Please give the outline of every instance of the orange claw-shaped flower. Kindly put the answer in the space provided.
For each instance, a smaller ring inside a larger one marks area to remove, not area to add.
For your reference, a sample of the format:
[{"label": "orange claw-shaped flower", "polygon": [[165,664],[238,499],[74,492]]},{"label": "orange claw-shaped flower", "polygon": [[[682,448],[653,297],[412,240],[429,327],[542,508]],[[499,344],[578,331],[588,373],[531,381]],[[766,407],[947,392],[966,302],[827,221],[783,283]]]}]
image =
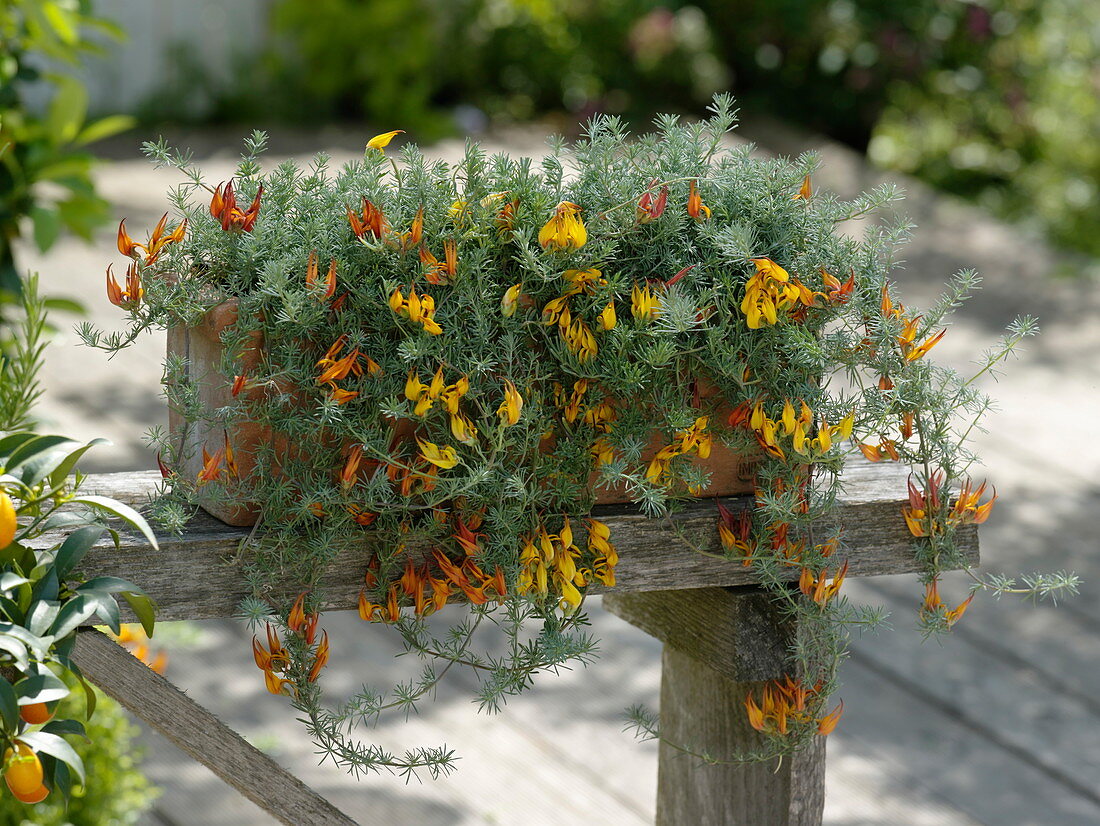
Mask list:
[{"label": "orange claw-shaped flower", "polygon": [[421,245],[419,252],[420,261],[425,268],[425,279],[432,284],[449,284],[453,282],[457,272],[457,244],[454,238],[448,238],[443,241],[444,261],[439,261],[425,246]]},{"label": "orange claw-shaped flower", "polygon": [[823,684],[807,685],[800,680],[789,676],[770,681],[764,685],[759,704],[751,692],[746,697],[744,703],[750,726],[769,735],[787,735],[790,723],[815,725],[819,735],[826,735],[834,731],[843,713],[843,702],[839,703],[830,713],[820,717],[815,717],[818,710],[816,702]]},{"label": "orange claw-shaped flower", "polygon": [[459,545],[465,551],[467,555],[474,556],[478,555],[481,551],[481,546],[478,540],[484,535],[479,533],[475,533],[466,522],[460,518],[456,518],[457,526],[453,537]]},{"label": "orange claw-shaped flower", "polygon": [[889,292],[889,288],[887,284],[883,284],[881,291],[881,296],[880,305],[883,316],[894,319],[901,319],[905,310],[905,306],[899,303],[896,306],[893,302]]},{"label": "orange claw-shaped flower", "polygon": [[302,630],[306,621],[304,609],[304,603],[306,592],[302,592],[297,598],[288,616],[287,625],[292,632],[297,633]]},{"label": "orange claw-shaped flower", "polygon": [[855,273],[853,269],[848,279],[843,283],[823,269],[820,270],[826,290],[825,297],[830,303],[839,304],[843,304],[849,300],[854,290],[855,284]]},{"label": "orange claw-shaped flower", "polygon": [[349,391],[338,387],[334,385],[330,385],[331,392],[330,397],[332,401],[339,405],[343,405],[355,398],[359,395],[358,391]]},{"label": "orange claw-shaped flower", "polygon": [[832,733],[836,728],[843,714],[844,705],[842,700],[833,710],[833,711],[818,720],[818,734],[825,736]]},{"label": "orange claw-shaped flower", "polygon": [[273,695],[282,695],[293,696],[294,692],[293,683],[289,680],[280,677],[272,671],[264,671],[266,689]]},{"label": "orange claw-shaped flower", "polygon": [[428,576],[428,583],[432,591],[431,598],[431,603],[433,611],[437,611],[442,609],[446,605],[449,598],[453,593],[451,586],[446,579]]},{"label": "orange claw-shaped flower", "polygon": [[383,240],[389,232],[389,224],[382,211],[369,200],[363,196],[361,214],[357,215],[348,206],[346,213],[354,235],[361,241],[365,241],[367,235],[371,235],[377,240]]},{"label": "orange claw-shaped flower", "polygon": [[972,480],[967,479],[960,490],[957,498],[950,512],[949,519],[958,523],[965,523],[969,522],[981,524],[987,520],[997,496],[995,488],[991,499],[983,504],[981,499],[985,492],[987,482],[983,483],[974,490]]},{"label": "orange claw-shaped flower", "polygon": [[496,594],[498,600],[502,600],[507,594],[507,586],[503,571],[500,566],[496,566],[492,577],[487,578],[483,583],[483,589],[491,586]]},{"label": "orange claw-shaped flower", "polygon": [[693,179],[690,183],[689,194],[687,204],[687,211],[689,216],[698,222],[708,220],[711,216],[711,212],[710,208],[703,204],[698,189],[696,180]]},{"label": "orange claw-shaped flower", "polygon": [[453,583],[462,590],[467,590],[473,587],[461,568],[456,565],[440,550],[435,549],[433,556],[437,565],[442,573]]},{"label": "orange claw-shaped flower", "polygon": [[252,648],[255,662],[258,668],[262,670],[269,670],[271,667],[271,659],[270,652],[263,645],[255,635],[252,642]]},{"label": "orange claw-shaped flower", "polygon": [[922,616],[934,615],[942,611],[948,628],[952,627],[965,613],[974,598],[975,594],[971,594],[962,602],[953,609],[947,609],[938,592],[938,578],[933,578],[926,587],[926,594],[920,610]]},{"label": "orange claw-shaped flower", "polygon": [[128,266],[125,278],[126,288],[122,289],[111,272],[111,266],[108,266],[106,273],[106,288],[109,301],[116,306],[126,310],[132,310],[139,306],[144,294],[141,280],[135,261]]},{"label": "orange claw-shaped flower", "polygon": [[[255,663],[259,669],[267,671],[282,667],[285,663],[286,658],[285,650],[280,647],[276,649],[275,654],[266,647],[254,635],[252,643],[252,647]],[[269,640],[270,642],[271,636],[269,631]]]},{"label": "orange claw-shaped flower", "polygon": [[953,609],[948,610],[945,615],[949,626],[953,626],[963,615],[973,600],[975,595],[972,593],[961,603]]},{"label": "orange claw-shaped flower", "polygon": [[764,711],[756,702],[751,693],[746,696],[744,703],[750,725],[757,731],[763,731],[765,727]]},{"label": "orange claw-shaped flower", "polygon": [[362,590],[359,595],[358,602],[358,612],[361,619],[368,622],[372,622],[377,621],[377,616],[384,610],[381,604],[372,602],[367,598],[365,590]]},{"label": "orange claw-shaped flower", "polygon": [[289,655],[284,647],[277,631],[271,624],[266,625],[266,632],[271,659],[272,663],[285,664],[289,662]]},{"label": "orange claw-shaped flower", "polygon": [[946,332],[945,329],[927,339],[921,344],[906,351],[905,354],[906,361],[914,361],[920,359],[925,355],[942,339]]},{"label": "orange claw-shaped flower", "polygon": [[384,621],[395,623],[400,619],[400,610],[396,585],[391,585],[387,594],[387,599],[384,614]]},{"label": "orange claw-shaped flower", "polygon": [[848,561],[843,564],[830,583],[824,570],[815,576],[808,567],[803,567],[801,573],[799,581],[799,587],[802,593],[809,597],[817,604],[821,606],[825,605],[838,594],[845,578],[848,568]]},{"label": "orange claw-shaped flower", "polygon": [[813,190],[811,176],[807,173],[797,193],[792,196],[792,200],[801,200],[808,201],[812,198]]},{"label": "orange claw-shaped flower", "polygon": [[[656,198],[649,189],[639,199],[636,209],[636,219],[639,224],[648,224],[660,218],[666,208],[669,193],[667,185],[662,187]],[[654,180],[651,187],[656,185],[656,180]]]},{"label": "orange claw-shaped flower", "polygon": [[263,192],[263,184],[259,186],[256,194],[249,208],[243,211],[238,207],[232,179],[225,184],[219,184],[212,198],[210,206],[210,213],[220,224],[223,230],[229,232],[251,232],[259,215],[261,199]]},{"label": "orange claw-shaped flower", "polygon": [[321,669],[323,669],[329,660],[330,652],[329,641],[327,631],[324,631],[320,642],[317,647],[313,664],[307,678],[309,682],[315,682],[320,674]]},{"label": "orange claw-shaped flower", "polygon": [[[306,284],[308,292],[314,292],[319,282],[319,264],[316,250],[312,250],[309,256],[307,265]],[[331,299],[335,292],[336,284],[337,261],[332,259],[324,281],[324,287],[320,294],[321,300],[326,302]]]},{"label": "orange claw-shaped flower", "polygon": [[424,207],[420,205],[412,223],[409,232],[400,234],[400,248],[404,253],[421,244],[423,236],[424,214]]},{"label": "orange claw-shaped flower", "polygon": [[117,235],[117,247],[122,254],[149,265],[153,264],[167,245],[180,242],[183,238],[186,231],[187,222],[186,218],[169,233],[166,232],[168,213],[165,213],[156,226],[147,243],[143,244],[133,241],[126,231],[124,218],[120,223]]},{"label": "orange claw-shaped flower", "polygon": [[721,543],[726,550],[737,550],[743,558],[743,563],[746,567],[750,565],[753,552],[753,545],[751,538],[752,519],[750,511],[746,509],[735,513],[718,501],[717,506],[719,516],[718,523],[718,532]]},{"label": "orange claw-shaped flower", "polygon": [[357,444],[352,447],[340,476],[342,487],[346,490],[354,486],[357,481],[359,467],[362,461],[362,444]]},{"label": "orange claw-shaped flower", "polygon": [[238,478],[240,474],[240,470],[235,460],[235,455],[226,430],[224,433],[224,446],[225,470],[229,478],[234,479]]},{"label": "orange claw-shaped flower", "polygon": [[378,514],[370,511],[365,510],[360,506],[353,504],[348,504],[345,509],[355,523],[365,527],[371,525],[377,518]]},{"label": "orange claw-shaped flower", "polygon": [[197,475],[197,484],[199,486],[218,479],[223,475],[224,470],[222,466],[225,456],[225,452],[224,448],[217,450],[212,456],[204,446],[202,451],[203,455],[203,467]]},{"label": "orange claw-shaped flower", "polygon": [[900,455],[897,450],[896,443],[892,440],[881,437],[879,445],[865,444],[861,442],[858,446],[863,455],[871,462],[879,462],[886,456],[893,461],[900,461]]}]

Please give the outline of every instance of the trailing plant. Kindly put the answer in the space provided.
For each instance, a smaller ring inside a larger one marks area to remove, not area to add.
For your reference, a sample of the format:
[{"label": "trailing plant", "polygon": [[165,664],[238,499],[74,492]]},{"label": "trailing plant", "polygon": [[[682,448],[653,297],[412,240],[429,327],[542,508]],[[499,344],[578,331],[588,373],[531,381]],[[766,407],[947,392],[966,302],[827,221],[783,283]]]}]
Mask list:
[{"label": "trailing plant", "polygon": [[1100,122],[1100,107],[1090,70],[1100,56],[1100,42],[1093,27],[1075,25],[1091,8],[1081,0],[1056,0],[1039,6],[1020,0],[1004,0],[990,5],[939,3],[937,26],[944,30],[940,55],[931,69],[892,89],[867,151],[872,160],[882,166],[912,174],[941,189],[973,199],[1005,219],[1030,225],[1060,246],[1098,255],[1100,244],[1091,229],[1100,198],[1096,182],[1100,169],[1100,154],[1091,138]]},{"label": "trailing plant", "polygon": [[[152,327],[187,328],[231,310],[215,375],[177,353],[166,359],[164,393],[184,423],[177,433],[155,433],[170,491],[158,504],[158,517],[178,530],[192,504],[252,503],[260,519],[242,552],[250,595],[240,613],[260,630],[252,646],[270,692],[288,695],[327,757],[352,771],[447,772],[455,758],[445,746],[394,753],[358,741],[356,729],[394,708],[408,713],[457,664],[479,676],[478,705],[493,712],[541,673],[591,659],[597,650],[582,611],[589,585],[615,586],[616,539],[591,512],[599,494],[618,493],[655,518],[681,507],[711,485],[705,459],[723,448],[755,461],[755,507],[741,514],[717,505],[715,546],[698,548],[746,565],[806,631],[795,644],[789,676],[745,702],[751,723],[767,735],[758,751],[705,759],[743,761],[781,756],[834,729],[841,711],[829,702],[850,626],[875,623],[878,612],[850,605],[843,595],[845,543],[834,513],[842,467],[852,454],[913,467],[905,515],[926,588],[920,623],[931,633],[949,629],[967,607],[944,605],[937,589],[942,570],[968,566],[955,541],[960,526],[986,520],[994,499],[971,481],[966,437],[989,404],[973,383],[929,362],[948,315],[979,282],[974,273],[960,273],[938,306],[919,314],[899,304],[888,275],[910,227],[903,221],[870,224],[862,241],[837,232],[841,222],[872,215],[898,196],[889,186],[847,203],[812,188],[816,158],[762,159],[724,140],[735,121],[731,99],[720,95],[704,123],[659,116],[655,133],[632,139],[617,118],[598,116],[570,150],[558,139],[542,162],[487,155],[474,143],[454,168],[405,145],[398,161],[384,154],[396,131],[371,139],[362,159],[333,172],[322,154],[306,169],[291,162],[263,171],[264,134],[254,133],[231,182],[208,182],[186,154],[157,141],[144,148],[157,166],[176,166],[185,179],[170,195],[177,220],[162,219],[147,241],[137,242],[121,224],[118,250],[130,259],[124,282],[108,270],[108,296],[130,320],[123,333],[81,327],[87,344],[118,351]],[[323,703],[319,678],[334,652],[319,625],[327,571],[349,563],[364,580],[358,609],[363,621],[391,624],[424,665],[420,677],[386,692],[368,688],[336,708]],[[981,372],[992,370],[1037,326],[1021,318],[987,357]],[[481,650],[479,631],[493,625],[505,634],[503,650]],[[644,736],[659,736],[653,717],[637,709],[631,719]],[[1040,578],[1047,590],[1073,589],[1072,577]],[[425,620],[444,609],[455,619],[445,632]],[[204,405],[201,395],[214,387],[225,394],[226,404]]]},{"label": "trailing plant", "polygon": [[[122,597],[151,633],[153,625],[153,605],[140,589],[123,579],[101,576],[86,580],[79,575],[81,559],[106,531],[117,538],[117,530],[105,522],[112,516],[140,531],[155,545],[155,539],[145,520],[129,506],[105,497],[83,492],[76,462],[102,439],[85,444],[64,437],[21,430],[37,392],[33,378],[41,367],[43,308],[32,277],[23,296],[26,323],[10,350],[0,356],[0,665],[0,769],[13,796],[22,803],[38,803],[52,794],[54,800],[67,801],[75,785],[85,785],[84,763],[66,737],[88,738],[84,722],[95,710],[96,696],[71,658],[78,628],[96,618],[118,634],[120,614],[118,599]],[[73,686],[82,688],[85,702],[79,711],[72,703],[58,704],[73,694]]]}]

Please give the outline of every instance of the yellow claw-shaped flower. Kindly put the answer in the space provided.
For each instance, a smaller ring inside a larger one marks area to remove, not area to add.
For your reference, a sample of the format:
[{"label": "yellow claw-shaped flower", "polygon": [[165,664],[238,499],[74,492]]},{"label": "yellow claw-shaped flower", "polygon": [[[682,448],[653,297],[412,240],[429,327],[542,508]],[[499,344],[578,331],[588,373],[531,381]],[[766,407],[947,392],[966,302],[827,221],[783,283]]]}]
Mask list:
[{"label": "yellow claw-shaped flower", "polygon": [[523,406],[524,401],[521,395],[515,386],[510,380],[505,380],[505,395],[504,400],[498,409],[498,415],[501,417],[503,426],[511,426],[516,424],[519,420]]},{"label": "yellow claw-shaped flower", "polygon": [[579,249],[587,243],[587,231],[579,216],[582,207],[570,202],[562,202],[557,207],[554,215],[543,227],[539,233],[538,240],[541,246],[545,249],[565,250],[570,248]]},{"label": "yellow claw-shaped flower", "polygon": [[373,149],[381,152],[392,140],[395,136],[404,132],[404,130],[394,130],[389,132],[383,133],[375,136],[368,141],[366,145],[366,149]]},{"label": "yellow claw-shaped flower", "polygon": [[850,438],[853,430],[855,419],[855,410],[853,410],[843,418],[837,425],[832,428],[832,435],[837,436],[842,440],[846,440]]},{"label": "yellow claw-shaped flower", "polygon": [[582,597],[578,589],[572,583],[564,578],[560,580],[561,596],[560,606],[564,613],[568,615],[573,613],[581,604]]},{"label": "yellow claw-shaped flower", "polygon": [[632,313],[635,318],[644,321],[651,321],[658,313],[662,303],[659,298],[653,295],[648,283],[643,288],[636,283],[632,289],[631,297]]},{"label": "yellow claw-shaped flower", "polygon": [[789,273],[785,269],[769,258],[763,257],[759,258],[750,259],[750,263],[754,264],[757,270],[756,275],[774,279],[776,281],[787,283],[790,279]]},{"label": "yellow claw-shaped flower", "polygon": [[474,442],[478,431],[469,418],[463,415],[455,414],[450,415],[450,425],[452,433],[457,440],[465,444],[469,444]]},{"label": "yellow claw-shaped flower", "polygon": [[417,438],[418,447],[423,458],[440,469],[451,469],[458,464],[457,454],[453,447],[445,446],[441,447],[433,443]]},{"label": "yellow claw-shaped flower", "polygon": [[784,405],[781,418],[786,435],[791,435],[795,429],[795,411],[792,403],[790,399],[786,399]]},{"label": "yellow claw-shaped flower", "polygon": [[601,330],[608,331],[612,329],[616,326],[617,320],[614,302],[609,302],[608,304],[600,314],[598,324]]},{"label": "yellow claw-shaped flower", "polygon": [[422,383],[415,371],[410,370],[405,387],[404,392],[406,398],[411,401],[419,401],[427,392],[428,386]]},{"label": "yellow claw-shaped flower", "polygon": [[403,310],[406,315],[407,311],[405,300],[400,288],[398,288],[391,294],[388,300],[388,303],[392,311],[396,314],[402,314]]},{"label": "yellow claw-shaped flower", "polygon": [[515,284],[507,289],[504,294],[501,301],[501,312],[504,317],[512,317],[516,311],[520,294],[522,288],[522,284]]}]

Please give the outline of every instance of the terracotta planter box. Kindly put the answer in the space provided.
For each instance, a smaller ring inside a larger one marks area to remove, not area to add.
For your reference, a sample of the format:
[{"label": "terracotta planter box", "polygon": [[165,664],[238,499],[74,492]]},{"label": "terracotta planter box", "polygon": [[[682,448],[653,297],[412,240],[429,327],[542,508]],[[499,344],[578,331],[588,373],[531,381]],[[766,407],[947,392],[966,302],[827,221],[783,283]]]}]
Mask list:
[{"label": "terracotta planter box", "polygon": [[[201,402],[208,411],[231,405],[234,401],[231,390],[234,377],[226,377],[219,370],[223,348],[220,334],[237,321],[237,304],[233,301],[217,305],[206,314],[200,324],[194,327],[170,327],[167,332],[167,349],[169,356],[178,356],[186,359],[186,376],[198,389]],[[178,455],[184,457],[174,469],[184,477],[195,479],[203,468],[203,449],[212,455],[225,447],[226,429],[203,422],[189,423],[171,404],[169,410],[169,428]],[[242,476],[249,474],[254,467],[255,448],[261,443],[276,440],[270,428],[254,424],[235,427],[228,434]],[[204,501],[200,504],[207,512],[230,525],[247,526],[255,523],[260,511],[258,505],[234,506],[214,501]],[[258,363],[261,341],[257,340],[254,347],[245,354],[244,368],[248,369]]]},{"label": "terracotta planter box", "polygon": [[[695,462],[711,474],[711,483],[699,494],[699,498],[724,497],[752,493],[755,489],[753,480],[756,467],[755,461],[748,460],[740,454],[716,442],[713,446],[709,457],[705,460],[696,459]],[[600,491],[596,504],[619,504],[632,502],[624,486]],[[648,462],[665,443],[655,439],[649,448],[643,452],[643,459]],[[598,478],[598,474],[593,473],[592,484]]]},{"label": "terracotta planter box", "polygon": [[[193,327],[171,327],[168,331],[168,354],[184,357],[187,362],[187,377],[198,389],[202,404],[210,411],[235,403],[231,391],[234,376],[226,376],[219,371],[223,348],[220,338],[224,330],[237,322],[237,303],[229,301],[210,309],[200,324]],[[200,422],[188,424],[176,410],[169,408],[170,431],[181,456],[187,456],[176,469],[184,477],[195,479],[203,467],[203,448],[212,456],[225,445],[226,429]],[[701,463],[711,473],[711,483],[699,497],[730,496],[752,492],[755,464],[721,444],[715,442],[709,458]],[[228,435],[241,476],[246,477],[255,468],[256,447],[266,443],[272,444],[277,455],[291,449],[285,438],[264,425],[247,423],[230,429]],[[212,500],[198,503],[206,512],[230,525],[247,526],[254,524],[261,509],[255,504],[235,506]],[[630,500],[624,487],[601,491],[596,504],[627,504]],[[244,355],[242,367],[250,373],[259,362],[263,340],[258,336]],[[642,455],[647,462],[665,444],[656,436],[650,447]],[[242,394],[263,392],[263,390],[243,390]],[[598,477],[595,472],[592,477],[593,485]]]}]

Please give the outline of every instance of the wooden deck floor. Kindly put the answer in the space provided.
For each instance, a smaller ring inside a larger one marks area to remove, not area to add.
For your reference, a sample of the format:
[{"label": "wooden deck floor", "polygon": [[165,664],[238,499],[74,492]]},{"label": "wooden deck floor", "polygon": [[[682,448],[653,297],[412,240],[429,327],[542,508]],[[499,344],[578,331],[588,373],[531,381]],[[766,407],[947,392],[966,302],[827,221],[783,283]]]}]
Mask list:
[{"label": "wooden deck floor", "polygon": [[[987,284],[935,353],[963,369],[1016,313],[1039,314],[1045,332],[992,390],[1002,405],[979,444],[1002,499],[983,532],[983,560],[990,570],[1074,569],[1086,579],[1081,596],[1058,608],[978,601],[946,644],[923,643],[912,628],[918,590],[912,577],[861,580],[845,587],[851,598],[888,606],[895,631],[857,640],[843,672],[846,717],[829,741],[826,822],[835,826],[911,824],[918,826],[1055,826],[1100,823],[1100,705],[1095,689],[1100,666],[1100,532],[1100,441],[1093,432],[1100,403],[1100,285],[1051,278],[1074,261],[1051,255],[1042,245],[970,208],[906,182],[911,196],[907,209],[919,226],[900,279],[906,304],[928,304],[942,280],[959,267],[976,266]],[[594,630],[603,641],[603,658],[583,672],[547,679],[496,717],[477,716],[461,678],[446,685],[421,717],[406,724],[384,724],[371,734],[388,745],[449,743],[464,757],[455,778],[406,786],[398,777],[371,777],[357,784],[329,766],[318,767],[311,746],[281,700],[267,696],[251,662],[244,631],[230,622],[202,623],[197,646],[173,652],[169,674],[174,680],[364,824],[628,824],[652,822],[657,750],[620,732],[620,712],[632,702],[658,704],[658,644],[596,607],[593,611]],[[92,470],[130,469],[149,465],[139,433],[164,416],[155,390],[163,342],[152,337],[108,366],[101,356],[62,342],[51,353],[43,415],[62,432],[112,438],[116,444]],[[269,822],[265,816],[155,736],[148,736],[147,770],[165,791],[147,824],[247,826]],[[112,324],[116,312],[100,296],[103,269],[112,256],[113,239],[105,232],[95,250],[64,242],[44,260],[27,253],[21,261],[41,271],[47,290],[83,299],[97,322]],[[327,617],[335,649],[371,682],[388,686],[407,663],[393,661],[389,638],[352,617]],[[159,218],[166,177],[137,161],[114,164],[99,175],[116,208],[138,227]],[[828,165],[815,181],[844,195],[881,177],[849,152],[818,142]],[[768,148],[788,153],[814,142],[768,126],[759,135]],[[505,136],[500,148],[528,154],[541,150],[526,132]],[[352,691],[351,669],[332,668],[333,689]],[[213,159],[212,178],[229,177],[231,157]],[[450,143],[438,151],[450,156],[460,147]]]}]

